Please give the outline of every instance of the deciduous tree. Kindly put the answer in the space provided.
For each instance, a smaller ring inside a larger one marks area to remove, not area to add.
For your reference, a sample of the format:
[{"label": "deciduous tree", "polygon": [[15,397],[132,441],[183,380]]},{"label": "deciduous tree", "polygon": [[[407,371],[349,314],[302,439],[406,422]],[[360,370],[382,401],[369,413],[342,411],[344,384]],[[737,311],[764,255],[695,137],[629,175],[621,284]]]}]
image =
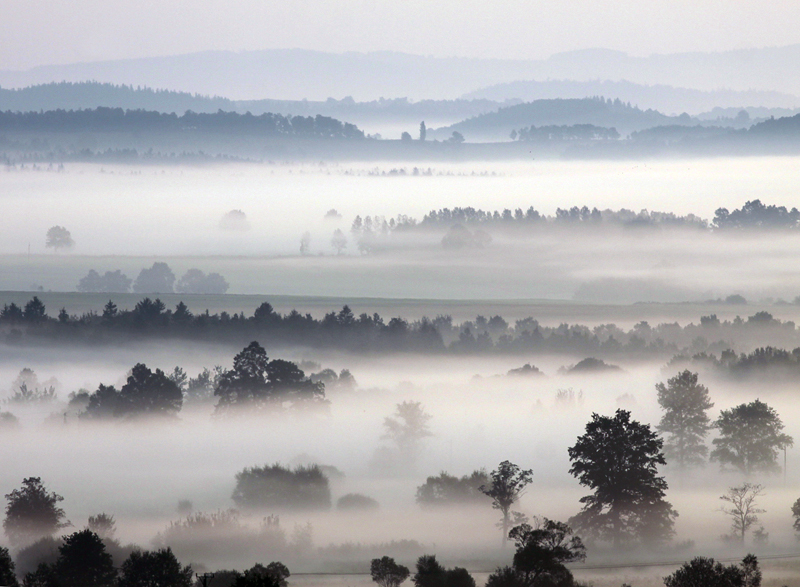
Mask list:
[{"label": "deciduous tree", "polygon": [[658,402],[664,412],[660,422],[656,429],[666,436],[664,452],[668,462],[673,463],[680,469],[684,469],[702,464],[709,451],[704,441],[711,427],[707,412],[714,404],[710,401],[707,387],[698,383],[698,374],[685,370],[664,383],[657,383]]},{"label": "deciduous tree", "polygon": [[23,545],[44,537],[51,536],[61,529],[69,525],[65,518],[64,510],[59,507],[58,503],[63,501],[63,497],[53,492],[48,492],[39,477],[24,478],[21,489],[16,489],[4,497],[8,502],[6,508],[6,516],[2,526],[12,545],[17,546]]},{"label": "deciduous tree", "polygon": [[519,499],[523,493],[525,488],[532,480],[533,474],[532,470],[524,470],[509,461],[504,461],[499,464],[498,468],[490,473],[491,483],[480,487],[480,491],[492,499],[492,507],[501,512],[502,518],[500,525],[503,536],[503,546],[506,543],[512,514],[511,508]]},{"label": "deciduous tree", "polygon": [[793,446],[793,438],[782,432],[784,426],[776,410],[757,399],[751,403],[739,405],[728,410],[723,410],[714,425],[719,431],[719,437],[711,441],[716,448],[711,452],[711,459],[719,462],[721,466],[730,465],[738,469],[748,476],[756,472],[773,473],[781,471],[777,459],[780,450]]},{"label": "deciduous tree", "polygon": [[594,414],[586,427],[586,433],[578,438],[576,444],[568,449],[571,465],[570,472],[581,484],[593,490],[593,494],[580,498],[585,507],[570,522],[576,528],[600,539],[613,541],[615,547],[637,539],[652,542],[659,542],[669,538],[673,533],[673,520],[678,514],[664,498],[668,486],[664,478],[658,475],[658,465],[665,465],[665,459],[662,450],[663,442],[649,426],[632,420],[629,411],[617,410],[614,418]]}]

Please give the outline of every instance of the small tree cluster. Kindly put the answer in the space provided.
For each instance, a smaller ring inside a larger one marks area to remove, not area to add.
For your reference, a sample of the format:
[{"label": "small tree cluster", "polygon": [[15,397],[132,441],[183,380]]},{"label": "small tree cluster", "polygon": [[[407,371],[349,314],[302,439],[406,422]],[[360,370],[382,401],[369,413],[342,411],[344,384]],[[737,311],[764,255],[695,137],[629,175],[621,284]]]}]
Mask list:
[{"label": "small tree cluster", "polygon": [[232,497],[237,506],[246,509],[290,510],[295,509],[329,509],[331,505],[331,494],[328,479],[317,465],[301,466],[291,469],[278,464],[247,468],[236,474],[236,485]]}]

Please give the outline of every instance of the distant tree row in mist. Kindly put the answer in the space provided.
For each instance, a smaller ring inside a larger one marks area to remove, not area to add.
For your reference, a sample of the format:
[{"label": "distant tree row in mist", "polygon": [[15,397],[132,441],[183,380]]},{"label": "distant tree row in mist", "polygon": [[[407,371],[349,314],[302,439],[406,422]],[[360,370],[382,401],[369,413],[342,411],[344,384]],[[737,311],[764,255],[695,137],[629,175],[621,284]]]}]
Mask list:
[{"label": "distant tree row in mist", "polygon": [[156,262],[149,268],[142,269],[135,280],[129,278],[119,270],[113,271],[106,271],[102,276],[92,268],[79,282],[76,289],[80,292],[93,293],[126,293],[132,290],[136,293],[166,293],[207,294],[225,294],[230,286],[223,276],[218,273],[205,274],[202,270],[195,268],[189,269],[178,281],[170,267],[165,262]]},{"label": "distant tree row in mist", "polygon": [[304,117],[267,113],[256,116],[249,113],[239,114],[234,112],[198,113],[188,111],[181,115],[142,110],[124,110],[120,108],[99,107],[94,109],[78,110],[54,110],[38,112],[0,112],[0,131],[15,132],[168,132],[194,133],[201,132],[226,133],[246,133],[272,137],[286,137],[328,139],[364,139],[364,133],[355,126],[326,116]]},{"label": "distant tree row in mist", "polygon": [[382,216],[356,216],[351,225],[351,232],[360,239],[387,235],[392,232],[431,229],[449,229],[456,225],[471,227],[507,229],[540,229],[546,227],[570,229],[616,226],[629,228],[648,227],[671,228],[687,228],[718,231],[738,230],[800,229],[800,212],[798,208],[764,204],[758,199],[748,201],[740,208],[730,211],[726,208],[718,208],[711,222],[694,214],[680,215],[674,213],[643,210],[639,212],[623,208],[616,210],[575,206],[568,208],[557,208],[555,215],[550,216],[540,213],[532,206],[527,209],[484,210],[468,207],[445,208],[431,211],[420,220],[404,215],[388,219]]},{"label": "distant tree row in mist", "polygon": [[[747,318],[721,321],[713,314],[683,326],[676,323],[664,323],[653,326],[643,320],[627,330],[610,323],[591,327],[578,324],[543,325],[531,317],[516,320],[513,325],[498,315],[456,323],[447,315],[410,321],[398,316],[387,320],[376,313],[355,315],[348,306],[319,318],[293,310],[286,314],[279,313],[267,302],[261,303],[250,317],[243,312],[194,313],[181,301],[171,310],[159,299],[144,298],[129,310],[120,310],[111,300],[99,312],[93,311],[71,316],[63,307],[55,318],[49,316],[42,301],[35,296],[23,306],[8,303],[0,309],[0,330],[9,344],[38,344],[45,341],[91,344],[154,339],[212,340],[240,343],[255,339],[271,344],[343,349],[366,353],[411,351],[450,354],[508,354],[517,355],[554,353],[596,358],[613,357],[643,358],[681,356],[687,357],[731,351],[732,345],[749,348],[780,345],[793,348],[800,345],[800,330],[793,321],[783,321],[762,310]],[[745,368],[733,368],[731,374],[744,373]]]}]

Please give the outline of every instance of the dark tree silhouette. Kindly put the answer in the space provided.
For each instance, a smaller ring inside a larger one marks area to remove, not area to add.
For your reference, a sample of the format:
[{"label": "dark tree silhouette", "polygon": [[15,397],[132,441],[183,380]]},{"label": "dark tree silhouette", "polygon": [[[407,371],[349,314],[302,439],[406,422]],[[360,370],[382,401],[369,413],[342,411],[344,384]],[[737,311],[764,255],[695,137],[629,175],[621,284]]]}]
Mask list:
[{"label": "dark tree silhouette", "polygon": [[119,391],[113,386],[108,386],[100,384],[97,390],[89,396],[89,400],[85,412],[81,414],[82,418],[101,420],[102,419],[110,419],[124,412]]},{"label": "dark tree silhouette", "polygon": [[467,570],[463,568],[456,567],[452,569],[447,569],[439,563],[434,555],[424,555],[419,557],[416,563],[416,572],[413,577],[413,581],[416,587],[475,587],[475,582]]},{"label": "dark tree silhouette", "polygon": [[425,141],[426,139],[427,133],[427,129],[424,121],[423,120],[420,124],[419,133],[419,140],[421,141]]},{"label": "dark tree silhouette", "polygon": [[709,399],[708,389],[698,383],[698,374],[685,370],[668,380],[667,384],[659,383],[656,386],[659,404],[664,412],[661,420],[656,429],[667,436],[664,447],[665,456],[670,463],[674,462],[678,468],[682,469],[702,464],[709,451],[704,441],[712,425],[706,411],[715,405]]},{"label": "dark tree silhouette", "polygon": [[132,417],[147,416],[176,416],[182,407],[183,395],[180,389],[164,372],[159,369],[152,371],[141,363],[133,367],[125,385],[120,389],[120,402],[115,415]]},{"label": "dark tree silhouette", "polygon": [[523,494],[525,487],[531,483],[533,475],[532,470],[524,470],[509,461],[504,461],[499,464],[498,468],[490,473],[491,483],[480,487],[480,491],[492,499],[492,507],[502,512],[502,519],[500,525],[503,536],[503,546],[506,543],[512,514],[511,508]]},{"label": "dark tree silhouette", "polygon": [[793,504],[791,508],[792,516],[794,519],[793,523],[793,527],[796,532],[800,533],[800,498],[798,498]]},{"label": "dark tree silhouette", "polygon": [[517,548],[514,558],[514,569],[521,574],[525,582],[534,585],[543,580],[550,579],[555,582],[569,572],[564,564],[586,560],[586,550],[580,537],[574,535],[571,528],[567,524],[544,518],[539,527],[534,528],[526,523],[511,529],[510,536]]},{"label": "dark tree silhouette", "polygon": [[52,536],[60,529],[68,526],[69,522],[64,520],[65,512],[57,505],[64,498],[53,492],[48,492],[39,477],[31,477],[23,479],[22,488],[14,490],[5,496],[8,503],[6,507],[6,516],[2,526],[12,545],[17,546],[32,542],[40,538]]},{"label": "dark tree silhouette", "polygon": [[670,576],[664,578],[665,587],[761,587],[761,572],[758,566],[757,558],[750,553],[743,560],[740,566],[734,565],[725,566],[711,558],[697,557],[684,564]]},{"label": "dark tree silhouette", "polygon": [[741,404],[728,410],[723,410],[714,425],[719,431],[719,437],[711,440],[715,447],[711,454],[711,460],[718,461],[723,468],[727,465],[733,466],[748,476],[756,472],[773,473],[781,471],[776,458],[780,450],[793,446],[793,438],[782,432],[784,426],[776,411],[765,403],[757,399],[749,404]]},{"label": "dark tree silhouette", "polygon": [[372,580],[382,587],[397,587],[405,581],[409,577],[410,573],[409,569],[402,565],[397,564],[394,559],[388,556],[383,556],[385,557],[372,559],[370,567],[370,571]]},{"label": "dark tree silhouette", "polygon": [[630,411],[618,410],[613,418],[594,414],[586,427],[586,433],[578,438],[576,444],[567,450],[572,464],[569,472],[583,485],[593,490],[593,494],[580,498],[585,507],[569,522],[578,530],[604,540],[611,540],[615,547],[639,539],[647,542],[656,543],[666,540],[673,534],[673,521],[677,514],[664,498],[668,486],[663,477],[658,476],[657,466],[666,464],[662,451],[663,441],[648,426],[630,419]]},{"label": "dark tree silhouette", "polygon": [[287,583],[286,579],[290,576],[290,572],[286,566],[279,562],[273,562],[266,566],[259,564],[254,565],[252,568],[237,576],[233,583],[232,587],[286,587]]},{"label": "dark tree silhouette", "polygon": [[23,314],[24,320],[27,322],[37,324],[47,319],[45,304],[35,295],[30,301],[26,303]]},{"label": "dark tree silhouette", "polygon": [[46,242],[45,244],[47,248],[52,248],[56,251],[73,247],[75,243],[71,236],[70,231],[63,227],[56,225],[47,230],[46,237]]},{"label": "dark tree silhouette", "polygon": [[569,586],[573,584],[572,573],[564,566],[568,563],[585,560],[586,552],[581,539],[573,534],[571,528],[566,524],[544,518],[538,527],[534,528],[527,524],[517,526],[510,531],[510,536],[515,542],[516,550],[513,560],[513,566],[499,569],[488,579],[487,586],[503,587],[554,586]]},{"label": "dark tree silhouette", "polygon": [[151,268],[141,270],[133,285],[133,291],[136,293],[172,293],[175,280],[175,275],[166,263],[162,262],[154,262]]},{"label": "dark tree silhouette", "polygon": [[15,572],[15,566],[8,549],[4,547],[0,547],[0,585],[7,587],[18,587],[18,581]]},{"label": "dark tree silhouette", "polygon": [[67,587],[111,587],[116,577],[116,572],[114,568],[112,559],[100,537],[90,530],[86,529],[67,536],[59,550],[60,554],[55,566],[55,571],[60,586]]},{"label": "dark tree silhouette", "polygon": [[293,363],[278,359],[270,361],[264,348],[254,340],[234,357],[233,368],[220,375],[214,393],[219,399],[215,413],[223,414],[235,408],[262,409],[282,409],[284,402],[291,402],[291,407],[300,407],[304,405],[319,404],[324,403],[324,384],[306,378],[304,372]]},{"label": "dark tree silhouette", "polygon": [[193,574],[191,566],[181,566],[170,548],[151,551],[145,551],[135,550],[123,563],[120,570],[120,575],[117,585],[121,587],[192,587]]}]

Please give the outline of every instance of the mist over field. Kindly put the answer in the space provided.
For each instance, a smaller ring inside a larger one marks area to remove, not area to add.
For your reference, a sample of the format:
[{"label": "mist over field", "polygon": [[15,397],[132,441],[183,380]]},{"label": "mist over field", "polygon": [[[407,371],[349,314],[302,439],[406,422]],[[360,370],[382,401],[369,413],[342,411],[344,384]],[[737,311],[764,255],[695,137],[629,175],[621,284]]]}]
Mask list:
[{"label": "mist over field", "polygon": [[800,587],[800,414],[796,397],[800,374],[800,94],[796,9],[743,1],[724,10],[708,2],[660,4],[420,3],[196,3],[191,7],[87,1],[48,7],[11,0],[0,19],[0,380],[0,587],[686,587]]}]

